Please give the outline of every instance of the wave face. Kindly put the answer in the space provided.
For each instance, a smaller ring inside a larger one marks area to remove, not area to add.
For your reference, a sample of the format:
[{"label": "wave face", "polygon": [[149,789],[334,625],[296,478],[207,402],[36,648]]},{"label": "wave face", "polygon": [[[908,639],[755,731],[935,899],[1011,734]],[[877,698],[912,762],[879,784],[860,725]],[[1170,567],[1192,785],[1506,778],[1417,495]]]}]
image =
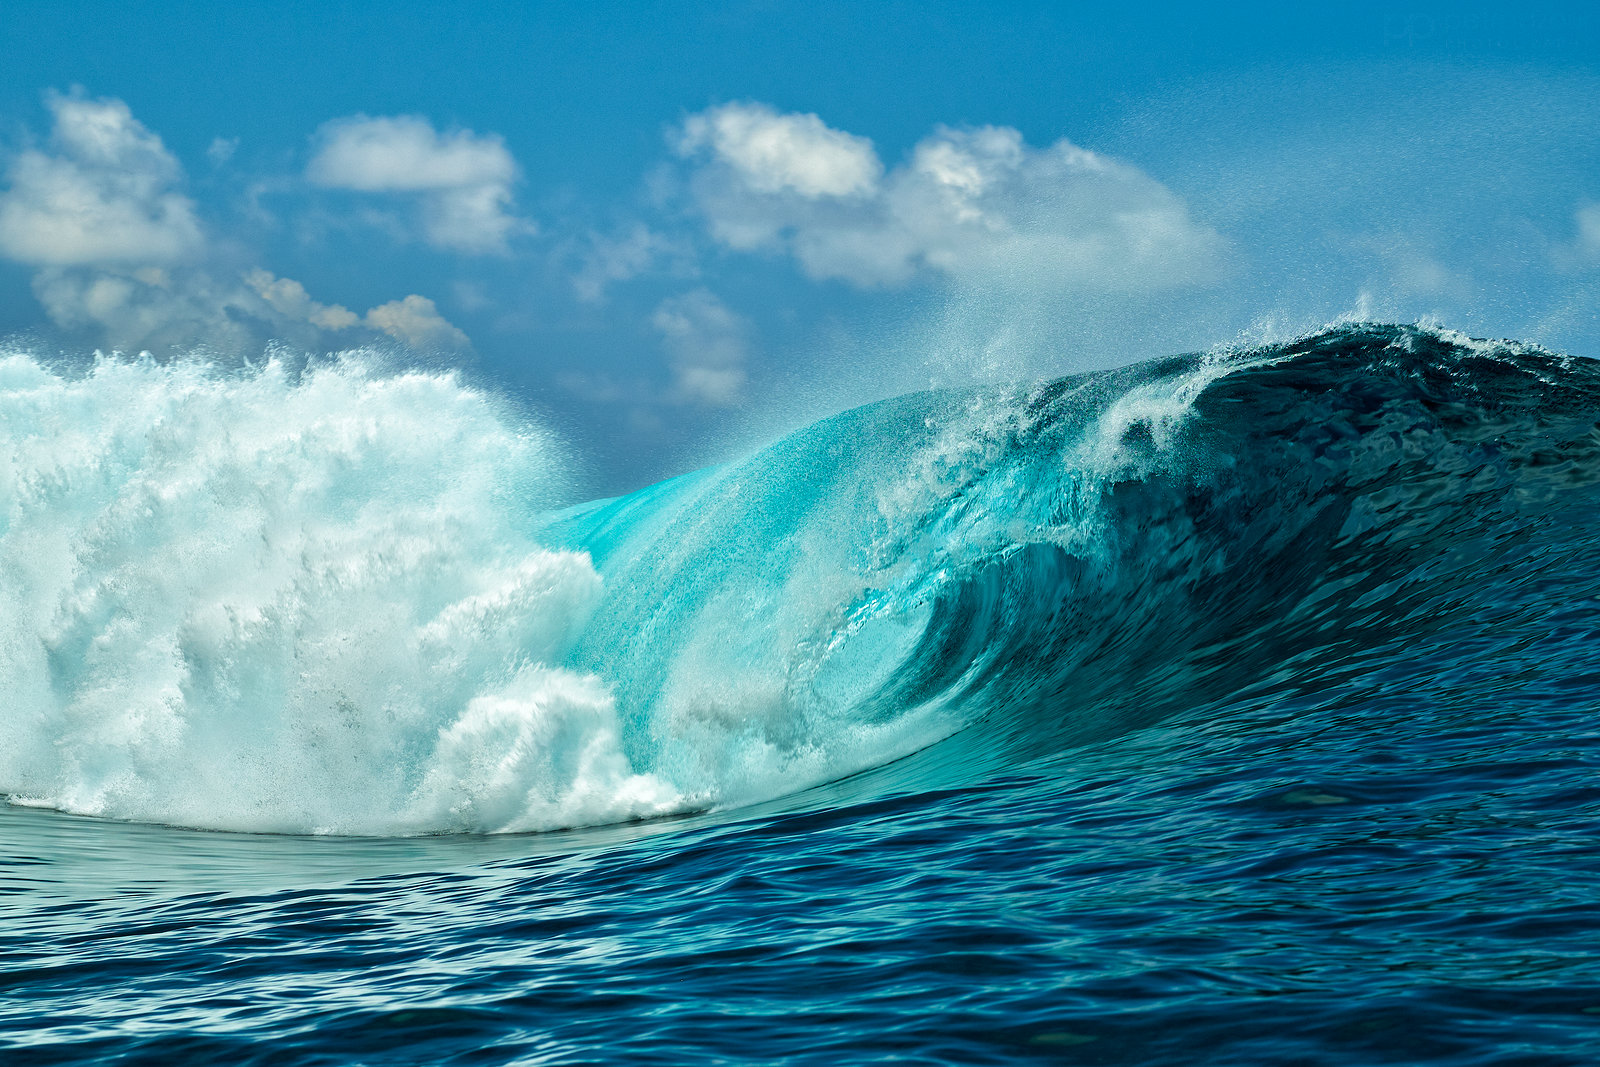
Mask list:
[{"label": "wave face", "polygon": [[799,432],[744,461],[685,476],[616,500],[549,511],[564,462],[551,442],[446,375],[377,375],[351,360],[294,375],[278,365],[231,376],[197,367],[101,362],[88,375],[62,375],[21,354],[0,362],[0,628],[0,671],[9,699],[0,722],[0,792],[71,811],[210,828],[372,834],[546,829],[749,803],[881,767],[879,788],[929,788],[1219,704],[1316,687],[1360,671],[1374,651],[1441,639],[1485,609],[1554,612],[1550,598],[1510,596],[1553,566],[1577,565],[1600,498],[1600,377],[1596,364],[1415,327],[1353,326],[1254,351],[1176,357],[1025,389],[915,394],[848,412]]}]

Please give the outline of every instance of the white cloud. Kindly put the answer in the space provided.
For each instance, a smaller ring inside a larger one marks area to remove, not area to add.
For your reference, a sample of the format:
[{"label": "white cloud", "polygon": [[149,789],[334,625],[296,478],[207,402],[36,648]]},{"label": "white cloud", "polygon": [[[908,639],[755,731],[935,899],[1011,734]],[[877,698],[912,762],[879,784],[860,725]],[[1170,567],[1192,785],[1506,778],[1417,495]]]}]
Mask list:
[{"label": "white cloud", "polygon": [[423,350],[457,350],[471,347],[466,335],[440,315],[433,300],[417,295],[409,295],[403,299],[387,303],[370,309],[362,321],[369,327],[383,332],[413,348]]},{"label": "white cloud", "polygon": [[752,191],[771,194],[791,192],[805,198],[868,196],[875,192],[883,168],[869,140],[827,127],[816,114],[781,114],[760,103],[731,103],[691,116],[684,124],[678,143],[680,154],[694,155],[706,149]]},{"label": "white cloud", "polygon": [[404,191],[429,191],[472,187],[488,183],[508,184],[515,175],[514,163],[499,136],[480,136],[465,130],[441,136],[426,119],[416,116],[368,118],[363,116],[336,120],[325,125],[319,133],[322,147],[307,169],[311,178],[323,185],[373,192]]},{"label": "white cloud", "polygon": [[504,252],[511,236],[531,230],[531,225],[512,214],[512,185],[518,176],[515,161],[498,134],[479,135],[467,129],[441,134],[424,118],[416,116],[381,117],[353,116],[326,123],[316,135],[317,151],[307,167],[307,178],[319,186],[360,192],[408,196],[416,199],[425,240],[439,248],[468,253]]},{"label": "white cloud", "polygon": [[300,282],[287,278],[279,278],[264,269],[256,268],[246,273],[243,280],[266,304],[280,315],[291,321],[308,323],[322,330],[343,330],[355,327],[361,323],[361,318],[341,305],[325,305],[313,300]]},{"label": "white cloud", "polygon": [[34,277],[33,290],[51,320],[63,328],[91,335],[97,344],[127,350],[202,345],[219,352],[241,352],[258,348],[270,336],[311,348],[319,344],[319,330],[303,318],[281,312],[244,280],[193,268],[172,270],[150,267],[129,270],[109,265],[97,267],[44,268]]},{"label": "white cloud", "polygon": [[433,300],[414,294],[372,308],[362,317],[341,305],[326,305],[312,299],[302,284],[290,278],[279,278],[264,270],[256,269],[245,274],[245,281],[283,320],[296,323],[307,323],[323,331],[343,331],[363,328],[385,334],[413,348],[424,350],[460,350],[472,347],[467,335],[440,315]]},{"label": "white cloud", "polygon": [[32,149],[20,153],[9,170],[9,186],[0,196],[0,256],[40,267],[64,267],[94,264],[165,265],[191,258],[205,242],[191,201],[175,189],[182,180],[182,168],[154,133],[135,120],[125,102],[113,99],[95,100],[52,94],[45,99],[55,121],[47,151]]},{"label": "white cloud", "polygon": [[151,267],[128,270],[110,266],[94,268],[45,268],[35,276],[33,289],[51,320],[63,328],[92,334],[98,344],[125,350],[202,346],[224,354],[255,352],[270,338],[311,350],[356,344],[380,333],[418,350],[460,350],[472,347],[466,335],[440,315],[433,301],[417,295],[383,304],[360,316],[342,306],[314,301],[300,282],[257,268],[238,276],[194,267],[173,271]]},{"label": "white cloud", "polygon": [[[37,267],[32,291],[53,323],[109,347],[124,349],[203,346],[219,353],[250,352],[272,338],[311,349],[363,340],[351,330],[385,334],[415,348],[469,348],[466,336],[442,317],[431,300],[414,295],[373,308],[362,317],[340,305],[315,302],[300,283],[258,268],[244,272],[218,265],[219,254],[208,247],[192,201],[177,191],[185,178],[182,167],[154,133],[137,121],[123,101],[51,94],[45,98],[54,123],[46,148],[23,151],[11,166],[8,185],[0,195],[0,255]],[[215,140],[208,154],[218,164],[226,161],[238,141]]]},{"label": "white cloud", "polygon": [[740,402],[747,377],[745,369],[748,328],[744,320],[729,309],[713,294],[703,288],[661,302],[652,316],[652,323],[661,335],[671,358],[675,399],[710,406],[733,406]]},{"label": "white cloud", "polygon": [[690,117],[679,138],[679,150],[696,165],[689,184],[713,239],[737,250],[776,249],[790,253],[813,278],[837,278],[861,286],[901,285],[923,275],[966,282],[1111,292],[1136,292],[1209,280],[1220,271],[1223,241],[1212,229],[1191,219],[1181,199],[1135,167],[1061,141],[1043,149],[1027,146],[1018,131],[1005,127],[939,128],[915,147],[909,160],[884,174],[869,141],[825,126],[814,115],[780,115],[761,105],[729,105]]}]

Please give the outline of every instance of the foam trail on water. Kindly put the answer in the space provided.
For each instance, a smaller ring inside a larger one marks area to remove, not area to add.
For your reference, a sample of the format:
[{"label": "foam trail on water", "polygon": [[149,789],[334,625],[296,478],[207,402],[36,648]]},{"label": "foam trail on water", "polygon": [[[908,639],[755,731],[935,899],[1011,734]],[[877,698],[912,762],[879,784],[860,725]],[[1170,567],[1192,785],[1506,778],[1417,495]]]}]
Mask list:
[{"label": "foam trail on water", "polygon": [[79,813],[227,829],[352,833],[538,829],[654,815],[690,802],[656,776],[637,773],[621,749],[615,700],[603,680],[559,665],[599,598],[601,582],[585,553],[542,548],[527,532],[529,509],[563,473],[555,443],[448,374],[379,374],[355,355],[296,374],[277,361],[251,372],[225,373],[203,365],[101,359],[84,375],[69,375],[18,352],[0,358],[0,672],[8,707],[0,719],[0,792]]}]

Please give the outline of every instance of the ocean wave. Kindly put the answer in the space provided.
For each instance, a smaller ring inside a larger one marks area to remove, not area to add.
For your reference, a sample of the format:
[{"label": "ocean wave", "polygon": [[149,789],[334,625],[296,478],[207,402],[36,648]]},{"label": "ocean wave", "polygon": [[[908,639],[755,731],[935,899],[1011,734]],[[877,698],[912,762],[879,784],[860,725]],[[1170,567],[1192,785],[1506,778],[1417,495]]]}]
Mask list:
[{"label": "ocean wave", "polygon": [[[0,361],[0,627],[0,670],[10,703],[0,718],[0,790],[28,802],[110,817],[224,829],[367,834],[540,830],[768,800],[933,750],[944,780],[956,780],[1229,700],[1323,684],[1376,647],[1403,647],[1471,615],[1489,585],[1527,581],[1528,560],[1570,549],[1594,517],[1600,462],[1600,364],[1419,327],[1353,325],[1272,347],[1175,357],[1026,388],[920,393],[840,414],[741,460],[616,499],[551,511],[564,460],[552,440],[447,374],[380,374],[353,357],[294,374],[277,363],[247,373],[109,359],[72,376],[21,353]],[[897,781],[929,787],[932,759]]]}]

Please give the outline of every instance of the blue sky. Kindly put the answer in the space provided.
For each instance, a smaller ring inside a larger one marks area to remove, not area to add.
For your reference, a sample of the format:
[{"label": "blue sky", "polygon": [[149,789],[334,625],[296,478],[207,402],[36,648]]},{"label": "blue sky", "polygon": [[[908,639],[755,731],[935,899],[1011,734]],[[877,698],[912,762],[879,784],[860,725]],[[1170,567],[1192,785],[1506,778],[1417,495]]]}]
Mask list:
[{"label": "blue sky", "polygon": [[1126,14],[1067,4],[842,3],[157,5],[9,1],[0,42],[0,330],[52,351],[203,349],[222,360],[259,355],[270,342],[321,352],[380,342],[456,367],[532,408],[574,443],[596,492],[614,491],[729,455],[789,426],[882,394],[940,383],[1063,372],[1309,328],[1342,315],[1418,319],[1600,357],[1600,16],[1593,5],[1243,5],[1224,13],[1166,4]]}]

